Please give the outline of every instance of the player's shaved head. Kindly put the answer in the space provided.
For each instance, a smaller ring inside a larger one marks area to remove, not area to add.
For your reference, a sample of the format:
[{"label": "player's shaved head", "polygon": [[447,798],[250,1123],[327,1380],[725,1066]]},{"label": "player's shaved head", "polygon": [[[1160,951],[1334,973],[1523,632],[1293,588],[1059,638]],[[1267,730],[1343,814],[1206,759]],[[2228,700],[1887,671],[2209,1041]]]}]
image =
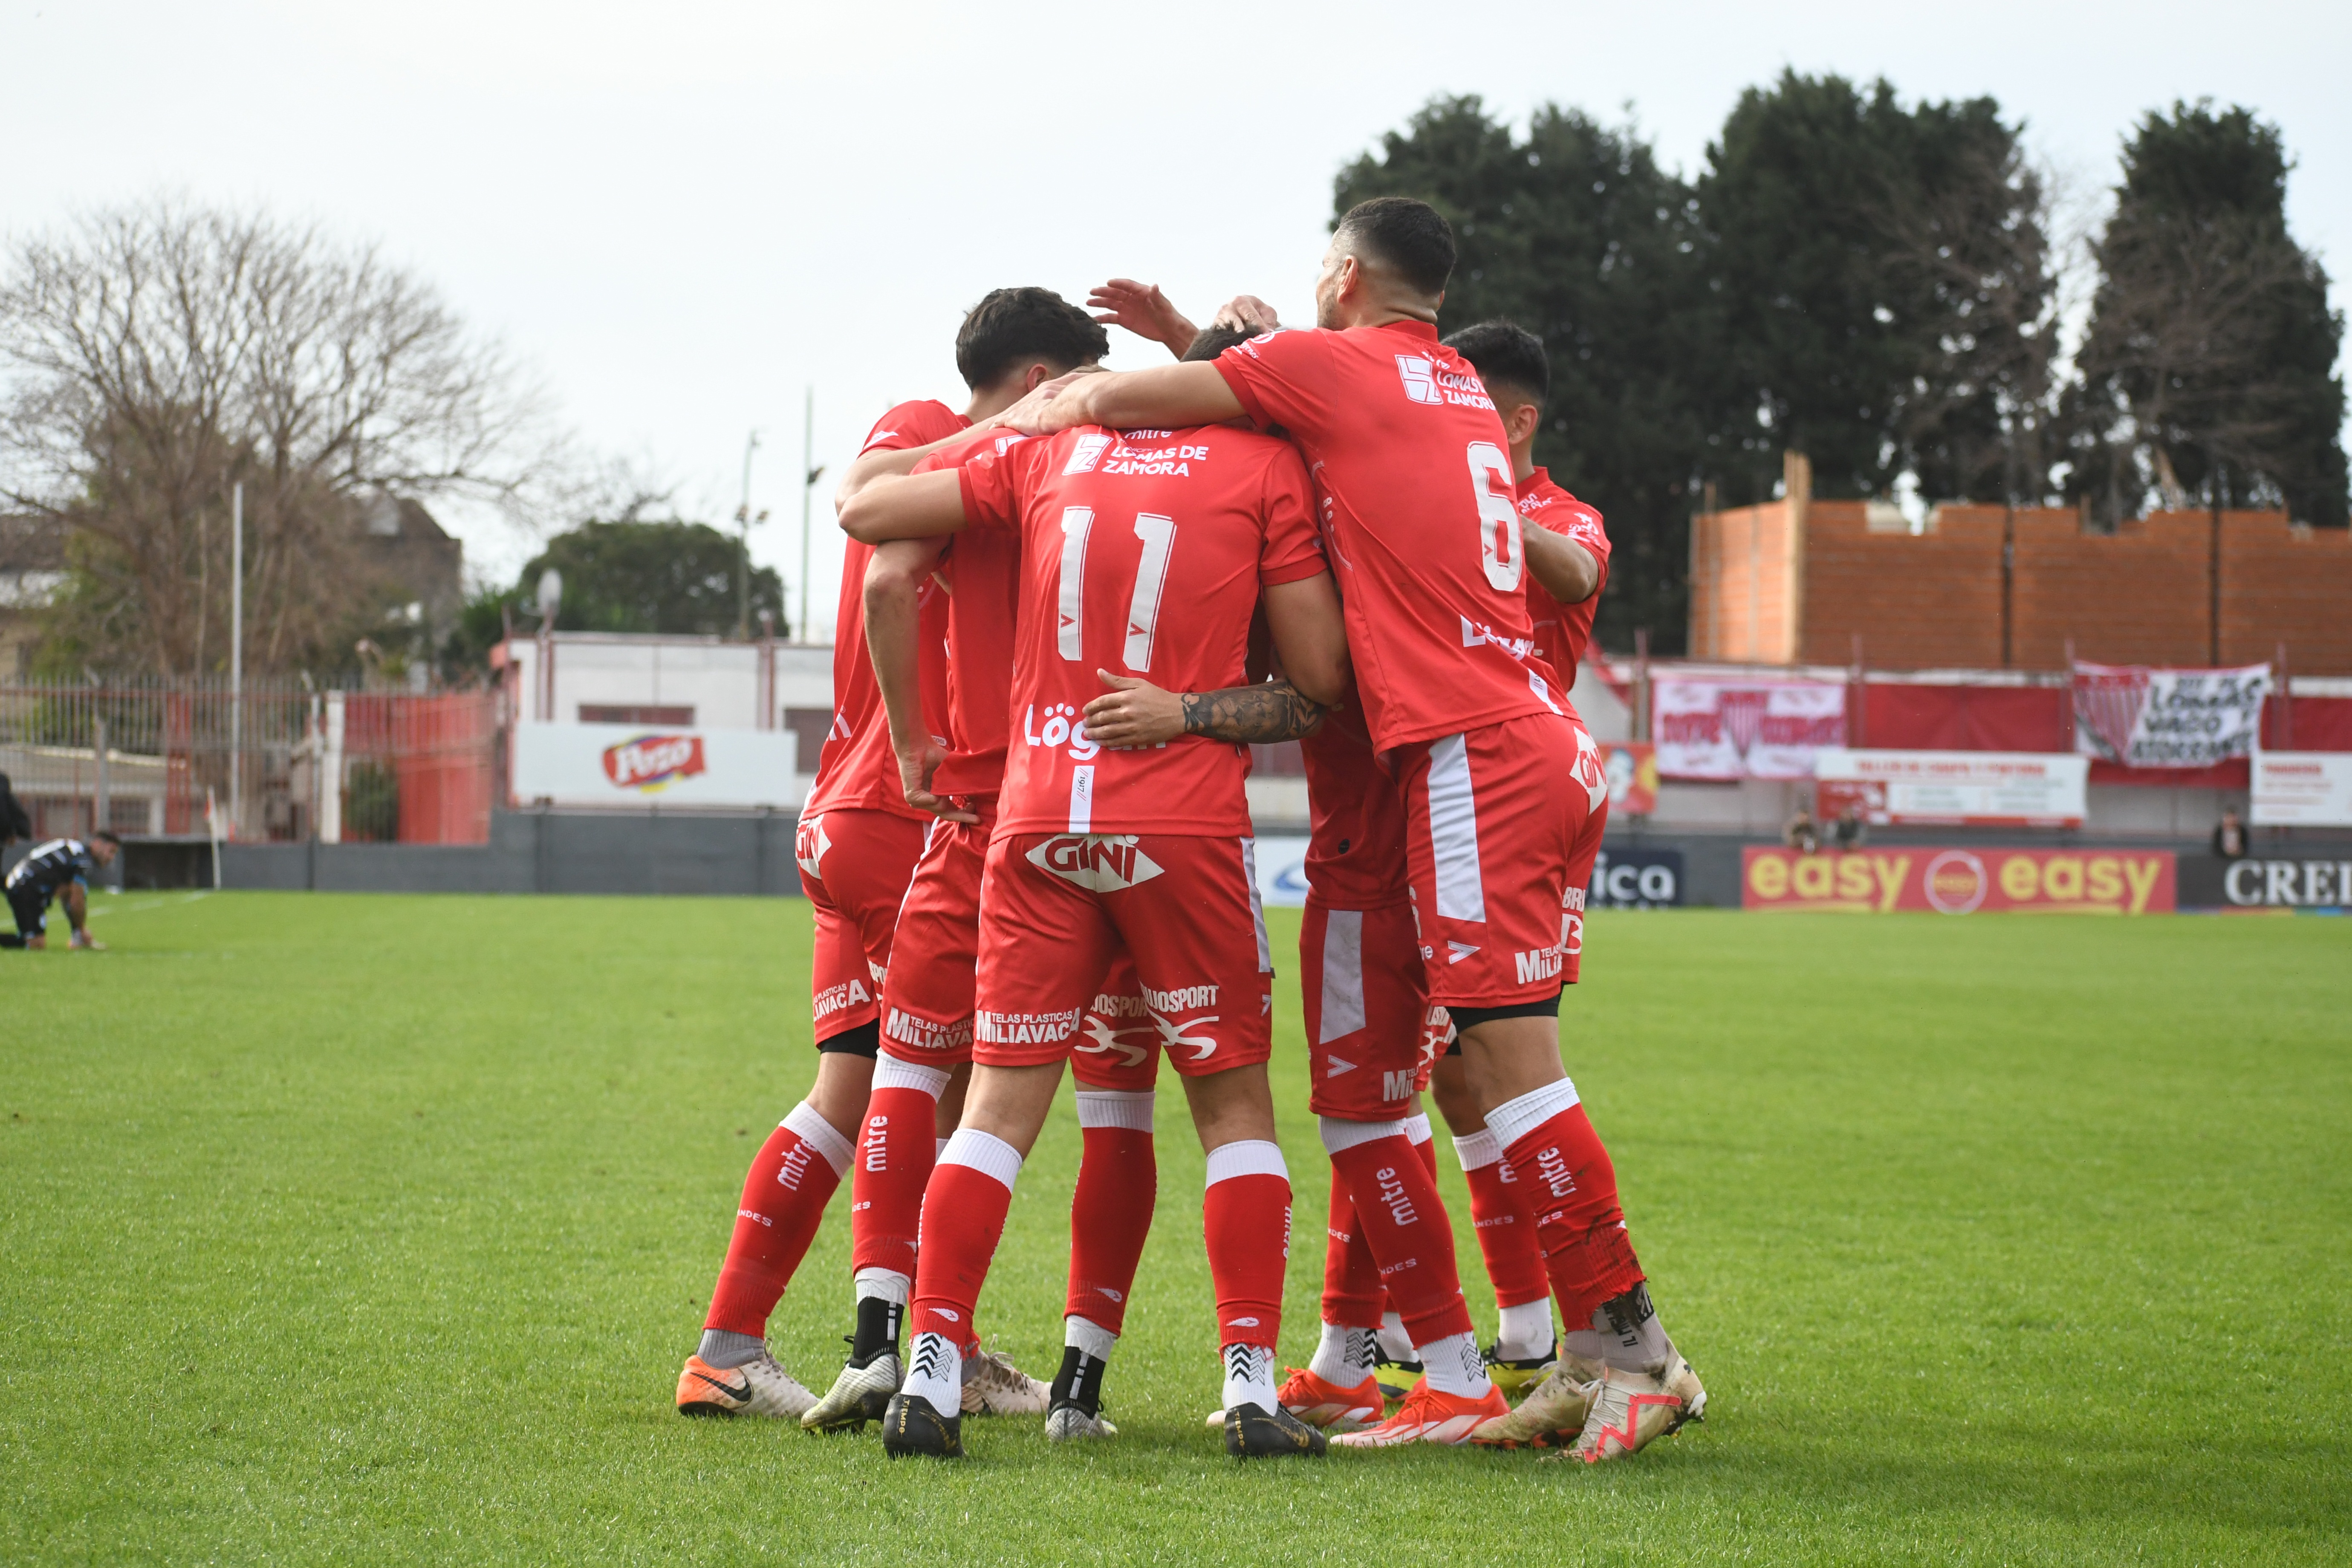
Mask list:
[{"label": "player's shaved head", "polygon": [[1409,197],[1385,196],[1359,203],[1343,216],[1334,232],[1334,249],[1358,258],[1360,262],[1385,273],[1408,290],[1431,300],[1443,295],[1457,257],[1454,237],[1447,220],[1430,205]]},{"label": "player's shaved head", "polygon": [[956,346],[957,366],[968,386],[977,391],[1029,363],[1045,363],[1055,375],[1097,361],[1108,351],[1108,332],[1087,311],[1044,288],[1028,287],[994,289],[970,310],[959,331]]},{"label": "player's shaved head", "polygon": [[1236,325],[1213,325],[1199,331],[1180,359],[1184,362],[1213,361],[1227,350],[1259,335],[1254,329]]},{"label": "player's shaved head", "polygon": [[1543,405],[1549,400],[1549,374],[1548,356],[1540,338],[1506,319],[1494,319],[1462,329],[1445,339],[1444,343],[1471,363],[1492,397]]}]

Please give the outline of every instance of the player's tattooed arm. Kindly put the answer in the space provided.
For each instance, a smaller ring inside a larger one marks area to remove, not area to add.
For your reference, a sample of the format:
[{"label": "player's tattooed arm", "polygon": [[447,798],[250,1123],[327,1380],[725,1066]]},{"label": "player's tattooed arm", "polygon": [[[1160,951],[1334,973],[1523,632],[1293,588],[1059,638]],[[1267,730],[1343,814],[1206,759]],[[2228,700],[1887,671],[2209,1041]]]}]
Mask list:
[{"label": "player's tattooed arm", "polygon": [[1190,733],[1242,743],[1267,744],[1303,738],[1319,727],[1324,710],[1284,680],[1201,693],[1172,693],[1143,680],[1098,669],[1097,678],[1113,689],[1087,704],[1083,720],[1088,738],[1110,748],[1152,747]]},{"label": "player's tattooed arm", "polygon": [[1184,693],[1181,698],[1185,732],[1243,743],[1271,744],[1305,738],[1319,729],[1327,709],[1308,700],[1286,679],[1202,693]]}]

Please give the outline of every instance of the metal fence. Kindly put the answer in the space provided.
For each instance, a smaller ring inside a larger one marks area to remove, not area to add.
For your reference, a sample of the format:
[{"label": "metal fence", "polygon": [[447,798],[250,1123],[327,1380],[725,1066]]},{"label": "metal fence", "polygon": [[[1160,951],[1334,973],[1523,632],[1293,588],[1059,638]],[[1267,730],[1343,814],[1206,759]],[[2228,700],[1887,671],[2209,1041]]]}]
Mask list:
[{"label": "metal fence", "polygon": [[488,690],[421,694],[305,689],[297,683],[247,679],[237,691],[222,680],[115,679],[96,682],[17,682],[0,686],[0,766],[41,837],[87,833],[102,825],[123,836],[215,836],[238,841],[487,843],[499,753],[498,695]]}]

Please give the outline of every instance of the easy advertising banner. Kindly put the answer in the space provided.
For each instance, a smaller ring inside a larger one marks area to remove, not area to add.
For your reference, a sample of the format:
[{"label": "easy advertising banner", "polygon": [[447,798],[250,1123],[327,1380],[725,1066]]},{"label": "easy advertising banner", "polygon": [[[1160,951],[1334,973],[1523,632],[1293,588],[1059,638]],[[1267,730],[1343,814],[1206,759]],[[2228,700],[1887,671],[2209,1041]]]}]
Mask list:
[{"label": "easy advertising banner", "polygon": [[796,783],[797,742],[793,731],[726,729],[664,730],[614,724],[526,723],[515,727],[512,795],[522,804],[544,798],[557,805],[630,809],[674,806],[716,808],[796,805],[803,786]]},{"label": "easy advertising banner", "polygon": [[2268,664],[2226,668],[2173,669],[2075,663],[2073,669],[2076,751],[2085,755],[2132,767],[2200,768],[2250,753],[2258,744],[2261,715],[2272,676]]},{"label": "easy advertising banner", "polygon": [[1853,750],[1825,750],[1816,757],[1816,819],[1826,822],[1858,805],[1865,822],[1880,825],[2079,827],[2084,819],[2089,758],[2062,753]]},{"label": "easy advertising banner", "polygon": [[1664,778],[1727,781],[1748,777],[1781,780],[1811,779],[1816,753],[1822,748],[1844,745],[1846,688],[1834,682],[1790,680],[1777,681],[1660,674],[1654,681],[1656,754],[1660,774]]},{"label": "easy advertising banner", "polygon": [[1807,855],[1779,847],[1749,847],[1743,852],[1742,908],[1753,910],[1871,913],[1895,912],[2129,914],[2171,913],[2176,909],[2176,865],[2173,852],[1906,847]]},{"label": "easy advertising banner", "polygon": [[2251,822],[2258,826],[2352,826],[2352,752],[2291,752],[2264,751],[2254,753],[2252,771]]}]

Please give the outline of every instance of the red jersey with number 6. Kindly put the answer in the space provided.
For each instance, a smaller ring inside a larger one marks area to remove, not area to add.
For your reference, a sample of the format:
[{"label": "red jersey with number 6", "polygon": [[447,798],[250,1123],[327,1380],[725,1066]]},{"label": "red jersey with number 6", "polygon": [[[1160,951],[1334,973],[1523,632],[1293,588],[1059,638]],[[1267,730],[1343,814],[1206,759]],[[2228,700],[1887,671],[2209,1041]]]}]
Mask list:
[{"label": "red jersey with number 6", "polygon": [[1563,692],[1575,685],[1578,667],[1589,644],[1601,593],[1607,582],[1611,546],[1599,512],[1549,479],[1547,468],[1538,468],[1517,489],[1517,507],[1525,521],[1573,540],[1592,554],[1601,571],[1592,594],[1578,604],[1563,605],[1529,574],[1525,583],[1537,652],[1549,663]]},{"label": "red jersey with number 6", "polygon": [[[1006,751],[1022,548],[1020,535],[995,530],[973,530],[952,541],[940,570],[948,584],[947,732],[950,754],[934,774],[933,786],[940,794],[975,798],[993,797],[1001,789]],[[916,474],[958,468],[982,453],[999,456],[1027,437],[1000,426],[952,442],[916,463]]]},{"label": "red jersey with number 6", "polygon": [[[872,668],[864,632],[864,577],[873,547],[850,540],[845,546],[837,606],[833,675],[835,711],[831,729],[820,751],[815,780],[802,813],[804,818],[835,809],[878,809],[928,822],[935,819],[906,803],[879,688]],[[897,405],[878,421],[859,451],[902,450],[930,445],[969,427],[971,421],[937,402],[927,400]],[[948,701],[944,642],[947,618],[946,596],[927,583],[921,599],[921,696],[927,722],[935,727],[944,722]]]},{"label": "red jersey with number 6", "polygon": [[1037,833],[1248,836],[1247,748],[1193,735],[1145,749],[1106,749],[1085,734],[1083,707],[1107,690],[1097,669],[1142,679],[1171,691],[1210,690],[1244,682],[1249,627],[1262,586],[1303,580],[1327,571],[1304,464],[1289,444],[1234,426],[1118,432],[1085,426],[972,458],[960,471],[968,528],[1019,531],[1023,577],[1004,783],[994,835]]},{"label": "red jersey with number 6", "polygon": [[1214,363],[1259,427],[1280,426],[1303,450],[1323,499],[1325,536],[1345,605],[1350,651],[1371,735],[1381,752],[1563,707],[1546,696],[1549,680],[1526,661],[1533,647],[1507,439],[1476,372],[1425,323],[1409,321],[1347,331],[1290,330],[1259,336],[1225,352]]}]

